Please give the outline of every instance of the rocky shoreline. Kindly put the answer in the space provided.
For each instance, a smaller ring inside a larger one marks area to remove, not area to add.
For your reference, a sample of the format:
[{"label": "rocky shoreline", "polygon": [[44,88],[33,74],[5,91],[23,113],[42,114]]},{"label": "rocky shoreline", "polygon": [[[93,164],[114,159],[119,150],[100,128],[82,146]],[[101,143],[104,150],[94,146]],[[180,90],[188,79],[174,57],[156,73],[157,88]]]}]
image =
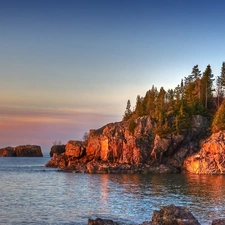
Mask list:
[{"label": "rocky shoreline", "polygon": [[124,121],[108,124],[97,130],[90,130],[87,141],[80,141],[72,140],[68,141],[66,145],[57,145],[52,147],[50,154],[52,157],[45,167],[53,167],[60,168],[63,172],[98,173],[154,173],[186,173],[209,174],[225,174],[225,132],[220,131],[208,137],[208,122],[207,118],[200,116],[194,117],[192,130],[188,131],[184,134],[171,134],[160,136],[154,134],[154,120],[149,116],[144,116],[136,119],[135,122],[136,125],[133,131],[130,131],[128,121]]},{"label": "rocky shoreline", "polygon": [[0,151],[0,157],[43,157],[43,154],[40,146],[36,145],[19,145],[21,146],[13,147],[9,147],[1,148]]},{"label": "rocky shoreline", "polygon": [[[151,221],[145,221],[141,224],[139,225],[200,225],[199,221],[194,217],[194,215],[185,207],[172,205],[164,206],[160,207],[160,210],[155,210],[153,211],[153,215]],[[116,222],[111,220],[105,219],[98,218],[94,219],[88,219],[88,225],[118,225],[120,224]],[[211,225],[225,225],[225,218],[220,218],[212,221]]]}]

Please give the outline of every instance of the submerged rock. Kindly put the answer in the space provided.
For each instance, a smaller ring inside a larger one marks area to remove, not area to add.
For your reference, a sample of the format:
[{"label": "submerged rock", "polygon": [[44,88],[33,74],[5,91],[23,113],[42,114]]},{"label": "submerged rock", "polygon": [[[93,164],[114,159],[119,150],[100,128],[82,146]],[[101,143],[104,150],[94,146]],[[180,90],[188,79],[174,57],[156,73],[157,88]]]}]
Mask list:
[{"label": "submerged rock", "polygon": [[219,218],[221,219],[216,219],[212,221],[212,225],[225,225],[225,218]]},{"label": "submerged rock", "polygon": [[167,206],[162,206],[159,211],[154,211],[153,214],[151,224],[154,225],[161,225],[159,224],[166,225],[200,225],[200,223],[198,221],[186,207],[178,206],[172,204]]},{"label": "submerged rock", "polygon": [[94,220],[90,219],[88,219],[88,225],[119,225],[119,224],[111,220],[101,219],[102,218],[98,218]]},{"label": "submerged rock", "polygon": [[[162,206],[159,211],[154,210],[153,214],[152,219],[151,221],[146,221],[139,225],[201,225],[198,221],[193,215],[186,207],[178,206],[172,204],[167,206]],[[88,221],[88,225],[118,225],[118,224],[111,220],[105,220],[98,218],[95,220],[89,219]],[[212,225],[223,225],[218,223],[216,223]]]}]

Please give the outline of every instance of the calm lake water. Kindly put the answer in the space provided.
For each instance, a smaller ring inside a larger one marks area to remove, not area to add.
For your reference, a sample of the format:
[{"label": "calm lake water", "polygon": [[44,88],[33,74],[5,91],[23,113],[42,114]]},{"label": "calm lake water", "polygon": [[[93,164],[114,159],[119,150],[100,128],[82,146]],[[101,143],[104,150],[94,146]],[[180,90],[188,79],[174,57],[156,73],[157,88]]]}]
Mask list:
[{"label": "calm lake water", "polygon": [[55,169],[45,168],[44,165],[51,158],[47,157],[41,158],[0,158],[0,224],[20,225],[23,224],[67,224],[86,225],[89,218],[95,219],[97,217],[112,219],[122,224],[138,224],[151,219],[153,210],[158,210],[161,205],[175,204],[188,207],[201,224],[210,224],[213,218],[225,217],[225,176],[173,175],[112,175],[78,174],[57,172]]}]

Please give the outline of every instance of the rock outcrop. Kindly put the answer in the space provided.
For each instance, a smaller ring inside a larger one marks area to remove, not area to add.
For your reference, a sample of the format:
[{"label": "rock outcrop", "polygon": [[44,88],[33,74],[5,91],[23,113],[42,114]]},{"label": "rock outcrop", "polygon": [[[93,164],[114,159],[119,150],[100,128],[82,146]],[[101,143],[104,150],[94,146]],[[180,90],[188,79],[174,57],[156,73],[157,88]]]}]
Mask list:
[{"label": "rock outcrop", "polygon": [[129,125],[129,121],[125,121],[108,124],[97,130],[90,130],[89,136],[87,142],[75,141],[70,141],[66,144],[64,153],[58,154],[54,154],[51,160],[45,165],[49,167],[57,167],[61,168],[65,171],[69,171],[93,173],[177,173],[182,165],[185,158],[186,157],[198,151],[199,147],[199,141],[205,133],[207,126],[207,119],[201,116],[196,116],[193,121],[193,129],[185,134],[181,135],[172,135],[172,134],[161,137],[154,134],[154,122],[150,116],[145,116],[135,119],[135,129],[130,132]]},{"label": "rock outcrop", "polygon": [[0,156],[3,157],[9,157],[16,156],[14,149],[11,147],[4,147],[6,148],[1,148],[0,151]]},{"label": "rock outcrop", "polygon": [[153,213],[152,220],[150,224],[153,225],[165,224],[168,225],[200,225],[200,223],[198,221],[186,207],[178,206],[176,206],[172,204],[173,205],[163,206],[161,207],[159,211],[154,211]]},{"label": "rock outcrop", "polygon": [[182,167],[182,171],[185,172],[200,174],[225,174],[225,131],[220,131],[220,132],[213,134],[201,144],[201,146],[200,151],[192,155],[186,159],[185,158],[184,164]]},{"label": "rock outcrop", "polygon": [[[201,225],[198,221],[193,215],[186,207],[178,206],[172,204],[167,206],[162,206],[159,211],[154,211],[153,213],[152,220],[143,222],[141,225]],[[119,224],[111,220],[107,220],[98,218],[94,220],[90,219],[88,221],[88,225],[117,225]],[[215,223],[215,225],[221,225],[225,223],[223,223]]]},{"label": "rock outcrop", "polygon": [[221,219],[216,219],[212,221],[212,225],[225,225],[225,218],[219,218]]},{"label": "rock outcrop", "polygon": [[21,157],[43,157],[42,150],[41,152],[41,147],[37,145],[22,145],[14,148],[10,147],[8,147],[0,149],[0,156],[5,157],[10,157],[14,156]]},{"label": "rock outcrop", "polygon": [[111,220],[104,219],[98,218],[94,220],[90,219],[88,219],[88,225],[119,225],[119,224]]},{"label": "rock outcrop", "polygon": [[66,152],[65,151],[65,145],[53,145],[51,148],[50,153],[50,157],[54,157],[53,156],[54,153],[59,154]]}]

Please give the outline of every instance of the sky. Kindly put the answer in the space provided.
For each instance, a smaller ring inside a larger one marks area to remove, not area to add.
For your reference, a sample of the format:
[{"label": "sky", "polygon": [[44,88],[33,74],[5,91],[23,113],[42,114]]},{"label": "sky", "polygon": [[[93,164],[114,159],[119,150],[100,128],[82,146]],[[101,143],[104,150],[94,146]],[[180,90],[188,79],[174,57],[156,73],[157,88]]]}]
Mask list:
[{"label": "sky", "polygon": [[159,89],[163,86],[165,90],[176,87],[184,77],[190,74],[194,65],[199,64],[199,69],[203,72],[209,63],[215,77],[220,75],[222,63],[225,59],[225,2],[221,0],[135,0],[40,0],[36,1],[24,0],[0,0],[1,5],[0,10],[0,148],[25,144],[36,144],[41,146],[43,152],[49,152],[53,142],[60,142],[64,144],[70,140],[81,140],[85,132],[99,128],[108,123],[121,121],[125,110],[128,98],[134,108],[137,95],[143,96],[154,85]]}]

